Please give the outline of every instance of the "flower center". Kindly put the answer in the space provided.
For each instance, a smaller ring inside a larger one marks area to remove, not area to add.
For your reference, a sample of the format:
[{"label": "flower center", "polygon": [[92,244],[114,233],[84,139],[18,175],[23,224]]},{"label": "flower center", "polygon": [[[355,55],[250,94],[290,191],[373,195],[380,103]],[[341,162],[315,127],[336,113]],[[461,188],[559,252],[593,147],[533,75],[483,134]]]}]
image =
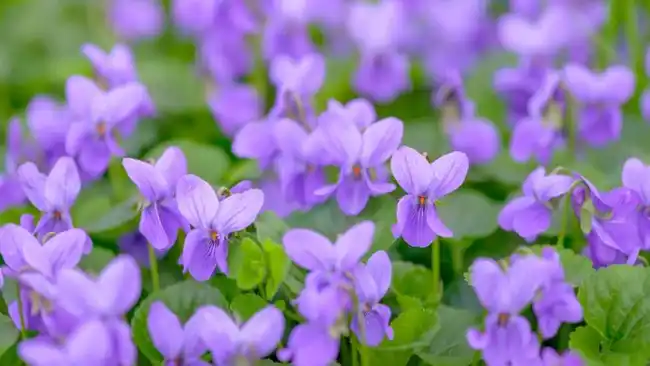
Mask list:
[{"label": "flower center", "polygon": [[104,122],[99,122],[96,127],[97,134],[101,137],[102,137],[106,134],[107,130],[106,123]]},{"label": "flower center", "polygon": [[360,166],[359,165],[355,165],[352,169],[353,177],[356,179],[360,179],[362,175],[362,171]]},{"label": "flower center", "polygon": [[418,196],[418,203],[420,206],[424,206],[426,204],[427,198],[426,196]]},{"label": "flower center", "polygon": [[37,315],[42,312],[47,313],[51,312],[53,308],[51,302],[47,299],[43,297],[35,291],[30,291],[29,296],[31,304],[31,315],[33,316]]},{"label": "flower center", "polygon": [[62,218],[62,213],[59,211],[54,211],[53,215],[54,219],[59,220],[63,219]]},{"label": "flower center", "polygon": [[219,239],[219,235],[218,232],[214,231],[211,231],[210,234],[210,240],[212,244],[218,244]]},{"label": "flower center", "polygon": [[497,325],[501,327],[502,327],[506,326],[510,318],[510,315],[506,313],[500,313],[498,316]]}]

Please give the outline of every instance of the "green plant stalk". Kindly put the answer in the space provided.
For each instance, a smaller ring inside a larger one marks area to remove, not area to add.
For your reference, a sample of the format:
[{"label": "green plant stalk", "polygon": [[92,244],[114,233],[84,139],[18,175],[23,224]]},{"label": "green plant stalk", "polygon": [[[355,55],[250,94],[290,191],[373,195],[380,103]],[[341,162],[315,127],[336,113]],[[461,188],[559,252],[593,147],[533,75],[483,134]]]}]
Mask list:
[{"label": "green plant stalk", "polygon": [[600,40],[602,45],[608,45],[605,47],[597,47],[597,66],[602,69],[606,68],[611,63],[613,54],[609,52],[607,47],[610,47],[615,46],[617,42],[619,19],[617,15],[617,7],[614,5],[615,1],[609,1],[607,16],[607,19],[602,29]]},{"label": "green plant stalk", "polygon": [[619,0],[623,7],[624,25],[624,29],[629,60],[631,67],[635,74],[638,80],[643,80],[643,70],[642,55],[641,51],[644,49],[640,35],[636,12],[637,9],[636,4],[637,0],[627,0],[621,1]]},{"label": "green plant stalk", "polygon": [[358,366],[358,352],[357,347],[358,349],[358,343],[354,335],[351,334],[349,338],[350,338],[350,346],[351,350],[350,354],[352,362],[352,366]]},{"label": "green plant stalk", "polygon": [[564,240],[566,235],[567,227],[568,215],[570,199],[570,195],[571,190],[564,198],[562,205],[561,222],[560,232],[559,232],[557,241],[556,246],[560,248],[564,246]]},{"label": "green plant stalk", "polygon": [[440,260],[440,243],[437,236],[431,244],[431,258],[432,262],[431,262],[433,285],[432,286],[434,296],[437,300],[440,290],[439,288],[440,286],[440,265],[441,267]]},{"label": "green plant stalk", "polygon": [[153,246],[150,244],[148,244],[148,254],[150,267],[152,286],[153,292],[157,292],[160,288],[159,276],[157,259],[155,253]]},{"label": "green plant stalk", "polygon": [[452,256],[452,267],[455,274],[462,274],[463,267],[464,263],[464,247],[458,242],[449,242]]},{"label": "green plant stalk", "polygon": [[21,289],[19,284],[17,284],[17,300],[19,316],[21,340],[22,338],[23,340],[27,339],[26,326],[24,314],[24,305],[22,299],[21,293]]}]

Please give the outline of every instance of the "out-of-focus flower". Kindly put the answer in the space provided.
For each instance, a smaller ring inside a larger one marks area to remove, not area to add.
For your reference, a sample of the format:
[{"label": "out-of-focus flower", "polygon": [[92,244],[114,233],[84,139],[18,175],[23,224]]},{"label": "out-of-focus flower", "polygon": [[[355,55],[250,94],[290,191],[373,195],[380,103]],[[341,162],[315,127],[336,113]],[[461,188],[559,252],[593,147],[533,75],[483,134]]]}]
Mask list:
[{"label": "out-of-focus flower", "polygon": [[113,259],[102,271],[97,278],[91,278],[79,270],[73,269],[65,269],[60,272],[57,283],[57,305],[61,307],[79,319],[87,321],[95,319],[101,323],[111,339],[109,355],[112,361],[118,364],[132,365],[136,362],[137,350],[132,340],[131,330],[129,326],[123,319],[124,315],[137,303],[141,293],[141,280],[140,269],[133,257],[122,255]]},{"label": "out-of-focus flower", "polygon": [[442,156],[430,164],[424,156],[412,148],[404,146],[395,153],[391,160],[391,170],[394,177],[407,194],[401,198],[397,205],[397,222],[393,227],[393,234],[397,237],[402,237],[407,244],[418,247],[425,247],[432,243],[436,236],[450,237],[454,234],[441,220],[437,213],[435,205],[436,201],[454,191],[458,189],[465,179],[469,168],[469,160],[463,152],[453,152]]},{"label": "out-of-focus flower", "polygon": [[[65,143],[66,137],[71,121],[70,114],[67,108],[49,97],[45,96],[36,96],[30,102],[27,107],[26,114],[26,119],[31,135],[38,145],[38,149],[34,146],[24,147],[32,150],[30,154],[31,161],[38,162],[42,161],[43,167],[51,168],[59,158],[65,155]],[[43,156],[37,156],[40,152]]]},{"label": "out-of-focus flower", "polygon": [[621,135],[623,119],[621,107],[634,93],[635,78],[633,74],[627,67],[619,66],[613,66],[598,74],[592,72],[584,66],[569,63],[564,69],[563,81],[573,97],[579,104],[579,110],[578,133],[580,138],[594,147],[600,147],[617,140]]},{"label": "out-of-focus flower", "polygon": [[338,166],[340,171],[337,183],[320,188],[315,193],[319,195],[329,195],[336,192],[336,198],[340,208],[347,215],[357,215],[364,209],[370,197],[382,195],[391,192],[395,189],[395,185],[389,182],[387,173],[384,165],[401,143],[404,128],[402,121],[392,117],[383,119],[371,124],[361,133],[350,116],[333,114],[321,120],[319,128],[312,134],[309,150],[314,151],[324,151],[327,159],[321,162]]},{"label": "out-of-focus flower", "polygon": [[[198,313],[192,316],[183,327],[178,318],[163,302],[158,301],[151,304],[147,317],[147,326],[152,342],[158,350],[163,356],[166,363],[199,366],[206,366],[211,365],[200,358],[207,349],[201,338],[200,329],[205,326],[202,316]],[[224,329],[224,325],[218,324],[215,330]]]},{"label": "out-of-focus flower", "polygon": [[441,111],[444,130],[449,137],[451,147],[455,150],[465,153],[472,164],[482,164],[490,162],[497,154],[500,148],[500,139],[496,129],[492,123],[475,115],[475,109],[473,103],[466,98],[460,73],[454,71],[446,74],[439,89],[434,95],[434,103]]},{"label": "out-of-focus flower", "polygon": [[636,218],[641,242],[644,249],[650,249],[650,167],[646,166],[642,161],[637,158],[630,158],[624,164],[622,172],[622,182],[623,186],[635,192],[639,198],[639,206],[636,211]]},{"label": "out-of-focus flower", "polygon": [[271,0],[270,12],[262,36],[262,50],[264,58],[268,60],[272,60],[278,56],[287,56],[294,59],[298,59],[314,51],[314,46],[311,41],[308,26],[310,19],[310,12],[311,0]]},{"label": "out-of-focus flower", "polygon": [[[150,266],[148,246],[149,242],[138,230],[122,235],[118,240],[118,246],[120,251],[133,257],[142,266],[146,268]],[[155,256],[159,259],[167,253],[167,250],[159,250],[154,248]]]},{"label": "out-of-focus flower", "polygon": [[26,201],[26,197],[23,191],[16,171],[23,157],[22,136],[22,130],[19,118],[13,118],[8,122],[7,138],[6,142],[7,152],[5,158],[5,171],[0,176],[0,212],[10,207],[20,205]]},{"label": "out-of-focus flower", "polygon": [[530,242],[534,241],[538,235],[542,234],[550,227],[552,218],[553,208],[553,201],[558,199],[568,193],[574,181],[573,177],[555,174],[546,175],[546,171],[543,167],[539,167],[532,172],[526,179],[523,184],[522,190],[524,195],[513,199],[506,204],[499,214],[498,221],[501,228],[508,231],[513,231]]},{"label": "out-of-focus flower", "polygon": [[184,268],[198,281],[204,281],[210,278],[217,266],[224,273],[228,272],[227,256],[230,236],[252,224],[263,206],[264,194],[259,189],[251,189],[240,193],[236,193],[220,201],[212,187],[200,178],[194,175],[186,175],[177,182],[176,197],[179,211],[193,228],[186,236],[182,255],[180,261]]},{"label": "out-of-focus flower", "polygon": [[393,100],[400,94],[410,88],[409,61],[405,55],[398,51],[403,33],[404,17],[402,6],[399,2],[389,1],[376,4],[364,3],[355,3],[351,8],[348,19],[348,30],[352,39],[356,42],[360,55],[360,63],[353,80],[354,87],[363,95],[379,102],[389,102]]},{"label": "out-of-focus flower", "polygon": [[233,84],[218,87],[208,95],[208,104],[213,115],[217,123],[225,134],[232,136],[244,126],[248,123],[259,120],[262,116],[262,102],[255,88],[245,84]]},{"label": "out-of-focus flower", "polygon": [[271,354],[282,338],[284,330],[285,322],[282,312],[273,306],[268,306],[258,312],[242,325],[239,325],[221,309],[213,306],[204,306],[198,310],[195,316],[201,322],[199,326],[200,338],[210,351],[216,364],[230,365],[241,363],[253,363]]},{"label": "out-of-focus flower", "polygon": [[163,153],[160,158],[155,164],[151,164],[131,158],[125,158],[122,163],[130,179],[135,183],[144,199],[139,228],[140,231],[154,248],[161,250],[168,249],[176,240],[178,230],[185,225],[176,206],[174,195],[177,181],[187,173],[187,164],[183,151],[176,147],[169,147]]},{"label": "out-of-focus flower", "polygon": [[[43,213],[34,230],[40,239],[51,233],[58,233],[69,229],[73,227],[70,210],[81,189],[81,183],[77,167],[73,159],[69,157],[62,157],[56,163],[48,175],[41,173],[33,163],[29,162],[20,166],[18,170],[18,176],[23,190],[30,202]],[[87,246],[85,251],[90,253],[91,247]]]},{"label": "out-of-focus flower", "polygon": [[161,33],[164,26],[165,16],[163,7],[159,0],[110,0],[109,17],[115,32],[123,39],[134,41],[142,39],[155,37]]},{"label": "out-of-focus flower", "polygon": [[567,122],[566,114],[566,100],[564,92],[560,87],[561,78],[558,72],[548,72],[539,88],[528,102],[528,116],[515,124],[510,143],[510,154],[515,161],[524,162],[533,157],[541,164],[547,164],[551,159],[554,151],[564,145],[564,127]]},{"label": "out-of-focus flower", "polygon": [[146,90],[140,83],[134,82],[115,88],[107,92],[101,90],[90,80],[81,76],[73,76],[68,79],[66,86],[66,95],[69,108],[73,115],[74,121],[68,132],[66,140],[66,152],[76,159],[82,172],[91,178],[96,178],[107,169],[111,156],[121,156],[125,153],[117,143],[115,133],[122,123],[131,122],[133,117],[137,115],[138,110],[146,96]]}]

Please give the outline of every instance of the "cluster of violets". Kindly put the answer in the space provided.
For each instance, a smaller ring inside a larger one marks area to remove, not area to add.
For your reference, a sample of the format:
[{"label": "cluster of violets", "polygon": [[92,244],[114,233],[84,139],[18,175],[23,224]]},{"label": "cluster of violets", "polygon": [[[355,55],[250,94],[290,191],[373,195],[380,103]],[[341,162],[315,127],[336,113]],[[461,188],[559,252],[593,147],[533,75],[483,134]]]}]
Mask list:
[{"label": "cluster of violets", "polygon": [[[482,0],[385,0],[378,2],[335,0],[264,0],[253,3],[223,0],[174,0],[171,17],[178,31],[197,45],[197,70],[208,82],[207,104],[223,132],[233,139],[232,151],[237,157],[256,160],[264,173],[259,183],[244,181],[228,189],[216,189],[199,177],[188,173],[186,157],[178,147],[169,147],[155,162],[129,158],[119,143],[133,133],[141,119],[156,117],[156,109],[146,87],[139,81],[132,53],[124,43],[107,52],[89,43],[81,49],[93,66],[94,78],[76,75],[67,80],[63,105],[48,96],[36,96],[26,109],[27,139],[17,118],[8,123],[6,172],[0,176],[0,211],[29,202],[42,214],[37,219],[28,214],[0,228],[0,250],[5,264],[0,275],[18,282],[19,298],[8,306],[16,328],[37,332],[37,336],[20,342],[18,352],[29,365],[135,365],[137,353],[125,315],[140,299],[140,259],[149,244],[161,257],[177,242],[179,229],[186,233],[178,265],[196,281],[208,281],[217,271],[228,274],[228,247],[267,209],[283,216],[335,199],[343,215],[358,216],[372,197],[388,194],[400,187],[406,194],[398,200],[392,234],[417,248],[454,235],[437,214],[437,201],[461,187],[472,165],[489,163],[498,155],[502,140],[493,123],[479,116],[463,85],[463,77],[485,52],[497,44],[519,57],[519,66],[497,70],[493,86],[507,103],[512,134],[508,148],[514,161],[549,165],[556,151],[568,147],[573,154],[587,147],[601,147],[619,139],[623,122],[621,107],[635,92],[635,77],[628,67],[613,65],[597,73],[586,66],[592,56],[591,39],[605,21],[604,1],[511,1],[510,12],[494,22]],[[327,365],[338,358],[340,338],[351,333],[362,345],[372,347],[393,336],[390,307],[380,303],[391,285],[391,263],[386,251],[375,252],[363,263],[374,237],[374,224],[365,220],[340,235],[335,242],[307,229],[290,229],[283,237],[283,249],[296,265],[308,271],[304,285],[293,304],[304,321],[292,329],[287,343],[275,352],[275,358],[298,365]],[[554,337],[562,324],[582,321],[582,311],[554,250],[547,247],[541,256],[517,253],[505,261],[478,259],[470,269],[471,283],[487,313],[484,330],[469,329],[467,339],[489,365],[582,365],[582,361],[570,352],[559,355],[539,342]],[[501,228],[532,242],[551,227],[553,213],[573,211],[588,242],[584,254],[598,267],[624,263],[636,264],[640,251],[650,249],[650,167],[633,157],[624,164],[621,187],[603,193],[578,173],[537,168],[523,181],[523,195],[508,202],[497,219]],[[281,310],[269,305],[243,323],[215,305],[200,307],[185,324],[162,302],[152,303],[147,316],[150,339],[168,364],[202,365],[207,351],[215,365],[249,363],[272,355],[284,336],[285,320]],[[90,237],[72,223],[70,210],[83,186],[102,178],[113,158],[118,158],[138,191],[139,229],[120,238],[120,247],[131,255],[119,255],[95,277],[76,268],[83,256],[93,251]],[[414,63],[422,64],[434,87],[430,102],[440,113],[442,129],[453,151],[430,162],[428,156],[402,144],[404,125],[397,117],[378,118],[372,103],[388,103],[412,89],[410,73]],[[164,29],[164,8],[155,0],[110,0],[109,17],[116,34],[126,42],[154,36]],[[351,85],[360,97],[346,103],[330,100],[322,112],[312,102],[324,84],[329,58],[358,58]],[[257,88],[246,81],[260,58],[264,64],[276,98],[268,113]],[[324,33],[325,45],[314,45],[310,33],[315,25]],[[535,332],[521,312],[531,305],[538,324]],[[650,120],[650,90],[641,97],[642,114]],[[336,167],[339,175],[332,181],[326,175],[327,167]],[[650,53],[646,63],[650,75]]]}]

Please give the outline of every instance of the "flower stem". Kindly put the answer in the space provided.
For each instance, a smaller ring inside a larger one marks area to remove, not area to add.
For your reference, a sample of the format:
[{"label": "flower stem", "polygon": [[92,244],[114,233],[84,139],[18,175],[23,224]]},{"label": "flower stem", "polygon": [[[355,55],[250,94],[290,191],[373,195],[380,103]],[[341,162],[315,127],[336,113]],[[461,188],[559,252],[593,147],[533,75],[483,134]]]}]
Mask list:
[{"label": "flower stem", "polygon": [[562,205],[561,222],[560,232],[559,232],[557,241],[556,246],[560,248],[564,247],[564,240],[566,235],[569,207],[569,205],[571,198],[569,195],[565,195],[564,200]]},{"label": "flower stem", "polygon": [[464,263],[464,248],[459,241],[456,243],[450,243],[452,258],[452,267],[455,274],[462,274]]},{"label": "flower stem", "polygon": [[356,337],[353,335],[350,336],[351,354],[352,366],[358,366],[358,358],[357,351],[358,343]]},{"label": "flower stem", "polygon": [[23,340],[27,339],[26,328],[26,324],[24,314],[24,305],[22,300],[20,284],[17,284],[17,300],[19,316],[21,340],[22,338]]},{"label": "flower stem", "polygon": [[639,33],[638,20],[636,11],[637,9],[636,5],[637,1],[635,0],[626,0],[622,2],[624,9],[624,17],[625,21],[623,22],[626,41],[626,44],[628,51],[629,62],[633,71],[637,77],[643,77],[642,60],[642,56],[641,52],[643,49]]},{"label": "flower stem", "polygon": [[433,286],[432,284],[433,293],[437,301],[440,290],[440,244],[437,236],[431,244],[431,258],[432,262],[431,263],[432,272]]},{"label": "flower stem", "polygon": [[152,286],[153,292],[157,292],[160,288],[159,279],[158,267],[157,260],[154,249],[151,244],[148,244],[149,261],[151,274]]}]

